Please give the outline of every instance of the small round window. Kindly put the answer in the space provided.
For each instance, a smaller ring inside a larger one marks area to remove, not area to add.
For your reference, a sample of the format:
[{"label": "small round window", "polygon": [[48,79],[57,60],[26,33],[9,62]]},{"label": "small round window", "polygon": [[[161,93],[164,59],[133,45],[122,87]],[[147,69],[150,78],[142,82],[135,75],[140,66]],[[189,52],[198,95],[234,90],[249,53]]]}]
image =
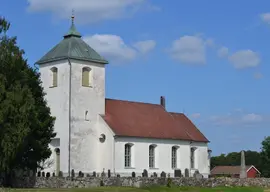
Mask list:
[{"label": "small round window", "polygon": [[101,134],[99,139],[101,143],[104,143],[106,139],[106,138],[105,134]]}]

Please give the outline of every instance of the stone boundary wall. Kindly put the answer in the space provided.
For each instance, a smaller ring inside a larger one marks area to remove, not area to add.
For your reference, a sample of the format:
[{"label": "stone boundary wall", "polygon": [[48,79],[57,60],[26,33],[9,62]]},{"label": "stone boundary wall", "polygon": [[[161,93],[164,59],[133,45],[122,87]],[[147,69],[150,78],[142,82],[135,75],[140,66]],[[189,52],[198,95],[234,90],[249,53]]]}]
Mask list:
[{"label": "stone boundary wall", "polygon": [[166,185],[171,181],[173,185],[180,186],[208,187],[229,186],[243,186],[266,187],[270,187],[270,178],[250,178],[246,179],[230,178],[211,178],[207,179],[187,178],[158,178],[150,177],[152,178],[138,177],[135,178],[131,177],[121,177],[99,178],[95,177],[73,178],[75,179],[60,177],[48,177],[50,178],[43,177],[29,178],[31,177],[26,177],[21,179],[15,179],[13,183],[13,187],[22,188],[82,188],[86,188],[104,186],[115,186],[138,187],[143,187],[159,185]]}]

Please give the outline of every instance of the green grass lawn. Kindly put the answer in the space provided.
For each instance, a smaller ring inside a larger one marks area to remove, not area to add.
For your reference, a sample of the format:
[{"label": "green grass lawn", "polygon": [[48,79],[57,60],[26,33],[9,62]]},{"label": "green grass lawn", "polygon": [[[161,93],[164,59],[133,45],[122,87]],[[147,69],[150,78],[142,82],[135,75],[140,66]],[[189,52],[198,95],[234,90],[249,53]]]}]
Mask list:
[{"label": "green grass lawn", "polygon": [[19,189],[5,190],[14,192],[12,191],[28,192],[26,191],[33,192],[62,192],[60,191],[67,192],[179,192],[183,191],[190,192],[263,192],[264,190],[260,188],[245,188],[247,187],[232,188],[226,187],[228,188],[200,188],[180,187],[174,187],[170,188],[166,187],[160,187],[140,188],[118,187],[97,187],[99,188],[81,189]]}]

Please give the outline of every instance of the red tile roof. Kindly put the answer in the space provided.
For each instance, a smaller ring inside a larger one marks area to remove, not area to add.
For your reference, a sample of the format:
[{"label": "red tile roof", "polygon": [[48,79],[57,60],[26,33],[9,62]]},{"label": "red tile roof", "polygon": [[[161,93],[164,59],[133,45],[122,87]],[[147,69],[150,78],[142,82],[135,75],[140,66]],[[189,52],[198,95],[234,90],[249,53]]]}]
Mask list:
[{"label": "red tile roof", "polygon": [[[224,175],[229,174],[227,175],[236,174],[240,174],[241,168],[241,166],[218,166],[214,167],[211,171],[211,175],[222,175],[226,174]],[[246,171],[248,171],[248,169],[253,165],[247,165],[246,167]]]},{"label": "red tile roof", "polygon": [[178,113],[171,113],[166,111],[163,106],[156,104],[152,104],[137,102],[126,101],[110,99],[106,99],[106,107],[104,119],[117,136],[121,136],[140,137],[147,138],[170,139],[174,139],[194,141],[205,142],[209,142],[208,140],[196,127],[184,114]]}]

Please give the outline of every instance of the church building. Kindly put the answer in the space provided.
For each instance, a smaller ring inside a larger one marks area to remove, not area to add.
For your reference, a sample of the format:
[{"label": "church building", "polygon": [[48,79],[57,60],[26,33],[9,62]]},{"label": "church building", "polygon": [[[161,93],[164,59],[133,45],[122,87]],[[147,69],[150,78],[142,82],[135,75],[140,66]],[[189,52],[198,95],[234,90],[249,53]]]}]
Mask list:
[{"label": "church building", "polygon": [[208,147],[208,140],[185,114],[168,112],[165,105],[165,97],[160,97],[160,103],[154,104],[105,98],[105,74],[108,61],[101,56],[83,40],[81,34],[76,30],[73,16],[71,27],[60,43],[54,47],[37,62],[39,66],[43,88],[46,94],[45,98],[51,110],[51,114],[56,117],[55,126],[56,137],[51,141],[50,146],[52,153],[47,165],[43,171],[58,174],[60,170],[64,175],[70,175],[72,169],[77,174],[80,170],[85,174],[101,173],[110,170],[112,175],[129,176],[134,172],[140,176],[145,168],[151,176],[155,171],[159,176],[162,171],[173,176],[175,169],[180,169],[183,175],[186,169],[191,177],[198,170],[206,179],[210,173],[210,151]]}]

